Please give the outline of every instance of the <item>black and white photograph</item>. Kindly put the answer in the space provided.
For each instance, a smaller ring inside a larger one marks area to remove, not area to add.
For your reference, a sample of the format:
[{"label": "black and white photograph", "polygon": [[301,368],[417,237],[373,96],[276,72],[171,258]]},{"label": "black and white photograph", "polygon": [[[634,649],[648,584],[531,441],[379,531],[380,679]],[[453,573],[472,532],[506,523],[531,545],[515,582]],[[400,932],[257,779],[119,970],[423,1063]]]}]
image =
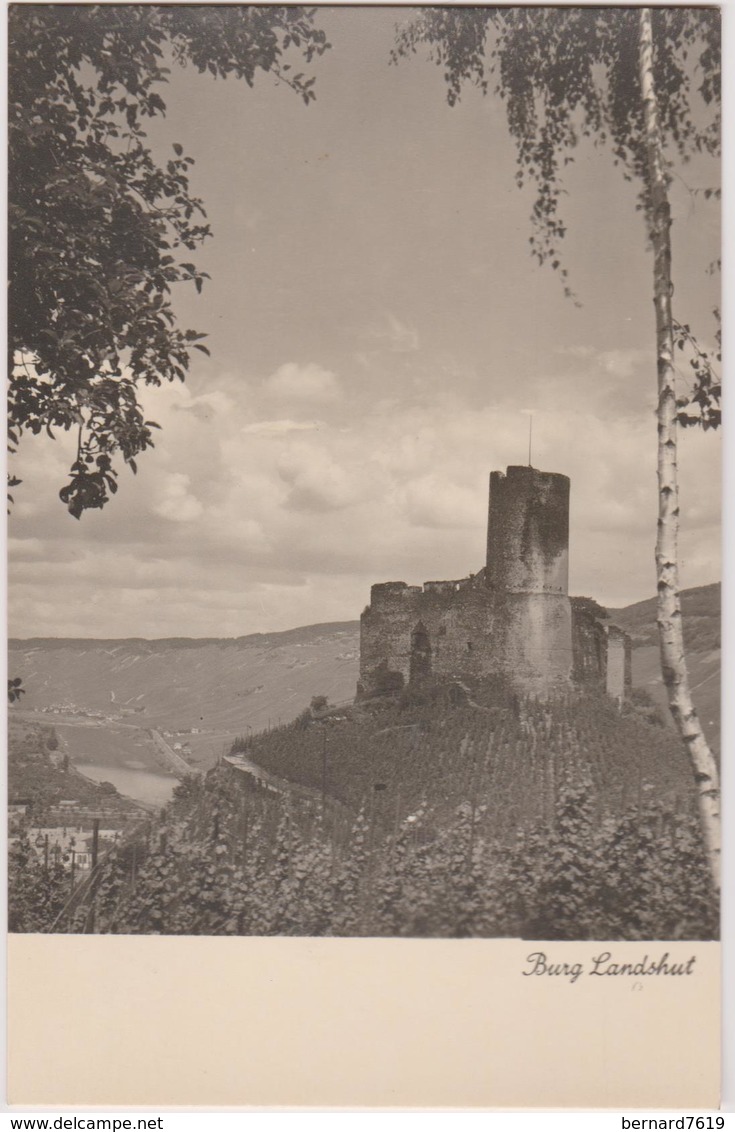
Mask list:
[{"label": "black and white photograph", "polygon": [[521,940],[540,974],[553,963],[547,941],[642,941],[640,976],[689,975],[672,951],[645,942],[719,940],[720,844],[720,10],[716,7],[449,7],[15,3],[9,6],[8,929],[15,935]]}]

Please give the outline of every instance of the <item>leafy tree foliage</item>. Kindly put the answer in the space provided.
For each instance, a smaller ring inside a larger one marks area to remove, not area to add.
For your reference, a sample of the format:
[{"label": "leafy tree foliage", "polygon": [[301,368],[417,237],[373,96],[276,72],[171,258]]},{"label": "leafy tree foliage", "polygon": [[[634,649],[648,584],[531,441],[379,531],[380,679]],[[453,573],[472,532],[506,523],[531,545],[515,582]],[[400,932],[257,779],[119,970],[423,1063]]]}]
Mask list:
[{"label": "leafy tree foliage", "polygon": [[[497,839],[488,827],[486,807],[463,802],[441,822],[429,804],[401,819],[389,835],[377,827],[364,807],[339,839],[317,819],[295,811],[287,801],[243,795],[217,770],[166,811],[152,832],[150,850],[132,854],[115,847],[100,867],[97,885],[85,887],[83,898],[60,917],[56,887],[49,905],[36,903],[37,895],[47,896],[42,867],[19,848],[11,854],[12,930],[96,932],[171,935],[523,937],[529,939],[711,939],[717,937],[717,897],[710,883],[694,816],[659,802],[630,806],[620,813],[600,812],[586,784],[561,780],[549,818],[520,829],[511,839]],[[243,837],[245,815],[249,836]]]},{"label": "leafy tree foliage", "polygon": [[675,346],[681,351],[686,351],[689,357],[689,364],[693,371],[693,389],[689,395],[677,398],[677,421],[685,427],[699,424],[704,430],[720,427],[721,419],[720,403],[721,397],[721,380],[714,364],[721,362],[719,315],[719,309],[715,313],[718,321],[717,340],[717,349],[713,355],[701,347],[688,325],[683,325],[674,320],[673,327]]},{"label": "leafy tree foliage", "polygon": [[10,841],[8,855],[8,930],[15,932],[48,932],[63,908],[69,892],[68,855],[50,854],[47,860],[34,850],[26,830],[21,830],[19,834]]},{"label": "leafy tree foliage", "polygon": [[[633,710],[622,718],[604,697],[543,704],[525,699],[513,704],[494,689],[474,708],[423,707],[422,726],[411,743],[406,709],[377,710],[371,722],[336,721],[330,732],[330,784],[349,804],[321,796],[319,767],[311,739],[324,731],[319,721],[306,730],[295,726],[253,737],[249,754],[259,762],[277,758],[291,782],[270,777],[266,787],[224,763],[203,778],[190,777],[177,787],[172,801],[150,828],[133,830],[100,864],[96,885],[89,884],[61,917],[45,920],[33,901],[27,862],[15,862],[10,881],[42,930],[148,933],[290,935],[669,939],[713,938],[717,933],[717,904],[697,828],[694,793],[685,776],[672,774],[671,762],[686,762],[663,728],[650,726]],[[386,790],[375,792],[377,774],[384,780]],[[296,783],[304,778],[316,788],[307,791]]]},{"label": "leafy tree foliage", "polygon": [[175,140],[168,160],[159,160],[146,143],[146,122],[166,111],[163,95],[171,62],[219,77],[234,76],[252,86],[259,71],[269,73],[308,103],[314,98],[313,79],[291,70],[289,48],[308,63],[328,47],[324,33],[315,26],[313,9],[280,6],[110,5],[15,4],[9,10],[9,205],[10,209],[9,440],[12,452],[25,432],[75,430],[79,443],[68,481],[59,494],[76,519],[85,509],[102,507],[117,489],[113,457],[117,452],[134,472],[136,457],[152,445],[155,423],[145,419],[138,400],[138,386],[184,379],[193,349],[206,350],[199,332],[178,327],[171,300],[173,285],[189,281],[200,291],[205,277],[191,255],[210,233],[203,204],[190,190],[189,173],[193,160]]},{"label": "leafy tree foliage", "polygon": [[[566,228],[560,216],[564,166],[571,162],[580,137],[611,148],[614,163],[639,186],[638,209],[644,213],[652,253],[656,351],[658,513],[656,547],[658,623],[662,674],[672,715],[689,755],[698,792],[702,829],[715,885],[719,885],[720,855],[719,773],[692,701],[684,650],[678,570],[679,504],[677,426],[696,424],[708,429],[719,424],[720,384],[707,353],[700,348],[688,327],[675,322],[672,311],[672,265],[670,189],[672,156],[687,161],[693,153],[718,155],[720,143],[720,16],[717,8],[624,8],[428,9],[399,33],[395,60],[425,45],[444,70],[450,103],[455,102],[465,81],[489,90],[489,74],[496,77],[495,92],[505,104],[508,124],[517,149],[517,183],[533,182],[536,190],[530,241],[534,257],[561,273],[566,295],[572,295],[560,250]],[[674,360],[675,343],[689,350],[694,375],[693,390],[683,396],[677,394]]]},{"label": "leafy tree foliage", "polygon": [[25,694],[25,689],[23,688],[21,678],[17,677],[15,678],[8,678],[8,702],[12,704],[13,703],[19,701],[21,696]]},{"label": "leafy tree foliage", "polygon": [[[573,297],[568,271],[564,265],[563,242],[566,234],[564,169],[573,162],[580,139],[589,139],[596,147],[608,147],[624,178],[639,185],[639,207],[649,218],[652,206],[643,104],[639,75],[639,9],[634,7],[558,8],[429,7],[399,30],[392,61],[426,50],[443,72],[449,104],[456,104],[466,83],[502,99],[517,155],[516,182],[520,188],[529,183],[536,190],[531,215],[530,251],[536,260],[558,272],[568,296]],[[717,8],[669,7],[651,8],[654,46],[653,71],[663,144],[669,154],[687,162],[695,153],[720,154],[720,17]],[[719,419],[719,382],[712,372],[695,366],[692,395],[682,400],[680,423],[715,426]],[[705,199],[720,197],[717,187],[703,190]],[[693,401],[696,411],[684,411]]]}]

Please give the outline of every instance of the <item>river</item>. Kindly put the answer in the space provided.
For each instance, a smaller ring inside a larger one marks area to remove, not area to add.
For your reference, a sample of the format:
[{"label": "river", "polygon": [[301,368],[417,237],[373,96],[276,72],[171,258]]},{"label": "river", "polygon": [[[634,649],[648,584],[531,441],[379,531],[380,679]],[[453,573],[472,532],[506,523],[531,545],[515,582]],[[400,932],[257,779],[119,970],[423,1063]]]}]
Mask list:
[{"label": "river", "polygon": [[161,806],[169,801],[179,780],[163,768],[153,742],[145,730],[134,726],[115,724],[76,724],[54,720],[53,724],[56,730],[61,748],[79,772],[96,782],[109,781],[121,794],[149,805]]},{"label": "river", "polygon": [[120,793],[137,801],[162,807],[170,800],[178,779],[171,775],[123,766],[99,765],[75,761],[74,765],[81,774],[97,782],[107,781],[113,784]]}]

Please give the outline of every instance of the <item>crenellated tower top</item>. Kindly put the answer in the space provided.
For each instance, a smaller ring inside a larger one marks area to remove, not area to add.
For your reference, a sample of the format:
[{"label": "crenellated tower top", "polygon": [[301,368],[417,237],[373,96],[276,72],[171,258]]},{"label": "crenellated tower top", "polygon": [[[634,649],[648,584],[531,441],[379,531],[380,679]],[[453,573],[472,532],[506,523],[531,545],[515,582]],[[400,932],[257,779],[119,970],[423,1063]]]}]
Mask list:
[{"label": "crenellated tower top", "polygon": [[543,472],[529,466],[508,466],[506,473],[495,471],[490,474],[486,576],[487,586],[498,593],[515,593],[568,595],[569,511],[570,480],[567,476],[556,473]]}]

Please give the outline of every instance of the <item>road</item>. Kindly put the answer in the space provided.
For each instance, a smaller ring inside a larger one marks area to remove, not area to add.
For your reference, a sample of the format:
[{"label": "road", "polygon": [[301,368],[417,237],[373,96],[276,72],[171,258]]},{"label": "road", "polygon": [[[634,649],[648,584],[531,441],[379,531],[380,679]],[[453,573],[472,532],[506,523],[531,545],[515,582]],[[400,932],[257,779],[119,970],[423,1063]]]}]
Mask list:
[{"label": "road", "polygon": [[172,772],[177,775],[188,775],[200,772],[185,761],[179,754],[175,752],[163,738],[159,732],[154,729],[149,729],[148,732],[156,747],[165,760],[167,765]]}]

